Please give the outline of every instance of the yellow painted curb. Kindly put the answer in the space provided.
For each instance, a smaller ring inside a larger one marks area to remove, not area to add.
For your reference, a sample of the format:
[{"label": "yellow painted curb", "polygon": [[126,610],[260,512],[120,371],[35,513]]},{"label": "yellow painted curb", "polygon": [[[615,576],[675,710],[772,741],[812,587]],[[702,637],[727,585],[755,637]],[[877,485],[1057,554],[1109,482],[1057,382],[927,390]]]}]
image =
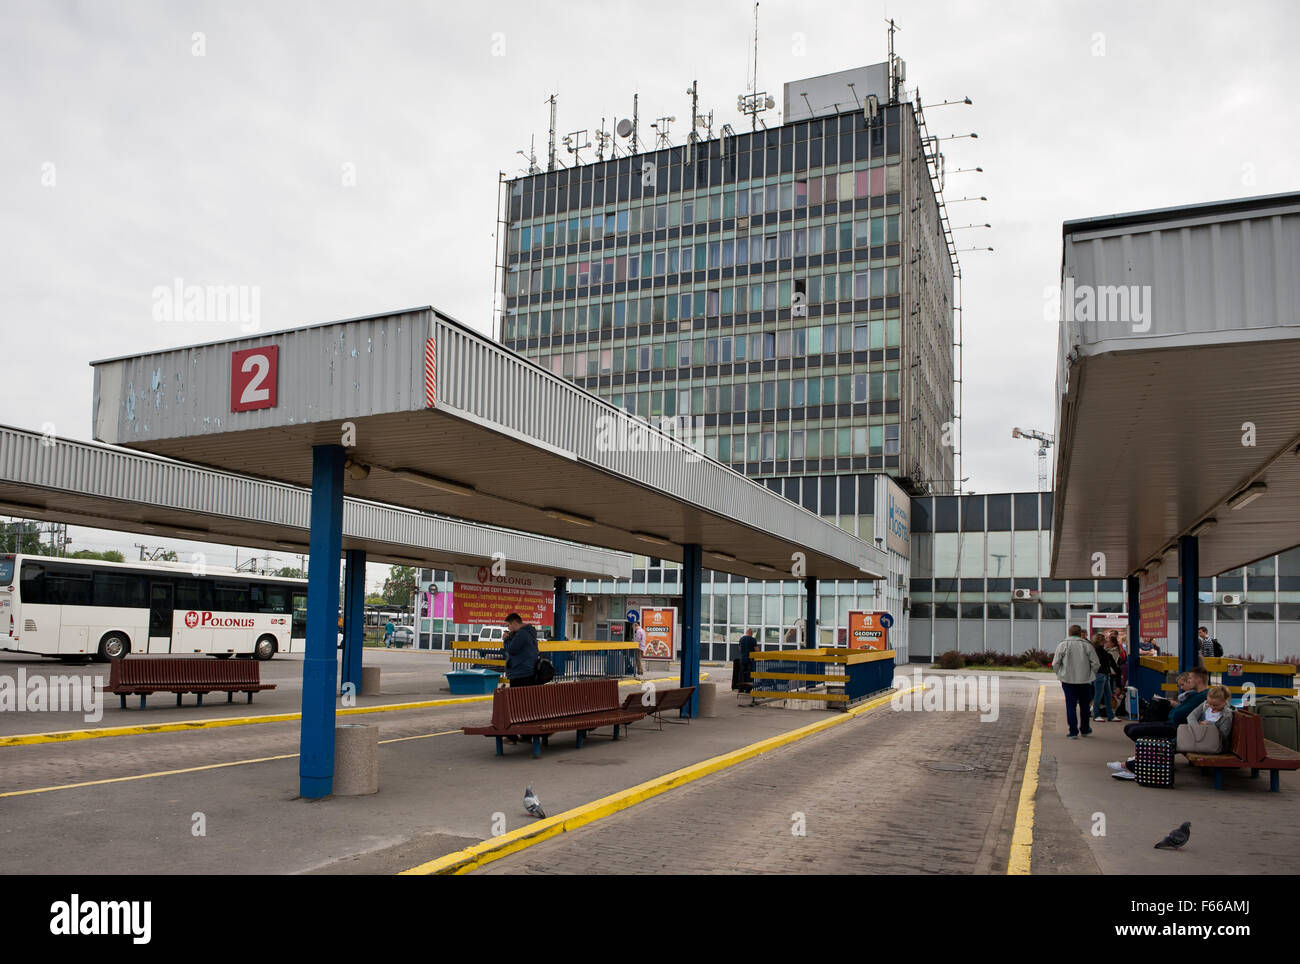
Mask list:
[{"label": "yellow painted curb", "polygon": [[[171,723],[142,724],[138,725],[0,736],[0,747],[68,742],[109,737],[138,735],[292,721],[301,719],[301,712],[213,719]],[[336,709],[337,716],[429,708],[490,701],[493,696],[489,695],[457,697],[405,703]],[[619,681],[621,686],[634,686],[642,683],[675,679],[669,676],[648,680]],[[707,679],[707,674],[701,674],[701,679]]]},{"label": "yellow painted curb", "polygon": [[1040,686],[1033,725],[1017,811],[1006,875],[1031,875],[1031,862],[1036,790],[1038,785],[1038,774],[1042,748],[1042,725],[1044,713],[1046,684]]},{"label": "yellow painted curb", "polygon": [[[861,714],[890,702],[898,693],[889,693],[843,713],[673,771],[637,785],[490,839],[472,847],[451,853],[403,871],[400,875],[462,874],[558,835],[598,820],[675,788],[846,722]],[[902,693],[909,693],[920,687],[912,687]]]}]

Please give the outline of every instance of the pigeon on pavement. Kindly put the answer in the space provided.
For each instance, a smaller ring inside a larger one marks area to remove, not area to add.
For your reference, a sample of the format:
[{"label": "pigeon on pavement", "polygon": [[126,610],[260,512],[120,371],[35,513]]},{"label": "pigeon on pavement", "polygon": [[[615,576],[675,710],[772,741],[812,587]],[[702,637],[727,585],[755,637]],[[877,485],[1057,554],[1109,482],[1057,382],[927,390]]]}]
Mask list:
[{"label": "pigeon on pavement", "polygon": [[1190,822],[1184,822],[1177,828],[1173,830],[1161,841],[1155,845],[1153,849],[1164,849],[1181,850],[1187,843],[1190,837]]},{"label": "pigeon on pavement", "polygon": [[531,815],[538,818],[543,818],[546,816],[539,799],[534,793],[531,786],[525,788],[524,805],[527,812]]}]

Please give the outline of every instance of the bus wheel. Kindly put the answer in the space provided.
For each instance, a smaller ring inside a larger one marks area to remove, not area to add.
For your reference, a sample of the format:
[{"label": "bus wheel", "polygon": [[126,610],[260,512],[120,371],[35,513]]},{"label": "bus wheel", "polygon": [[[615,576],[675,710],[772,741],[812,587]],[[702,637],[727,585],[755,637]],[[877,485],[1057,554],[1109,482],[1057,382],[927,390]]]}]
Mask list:
[{"label": "bus wheel", "polygon": [[130,652],[130,644],[128,638],[120,633],[109,633],[101,640],[98,651],[99,660],[104,661],[122,658]]},{"label": "bus wheel", "polygon": [[259,660],[265,661],[271,659],[275,654],[277,649],[277,645],[274,637],[268,636],[263,636],[257,640],[254,651],[254,656]]}]

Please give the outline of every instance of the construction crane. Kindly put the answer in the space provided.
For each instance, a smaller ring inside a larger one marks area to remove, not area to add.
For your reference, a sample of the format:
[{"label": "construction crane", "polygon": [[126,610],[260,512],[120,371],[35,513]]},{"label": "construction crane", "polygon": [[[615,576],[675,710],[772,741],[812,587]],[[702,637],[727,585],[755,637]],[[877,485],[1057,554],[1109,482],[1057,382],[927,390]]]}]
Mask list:
[{"label": "construction crane", "polygon": [[1036,440],[1040,443],[1037,454],[1038,458],[1038,487],[1040,491],[1048,491],[1048,449],[1056,442],[1053,435],[1040,431],[1015,427],[1012,432],[1012,438],[1024,438]]}]

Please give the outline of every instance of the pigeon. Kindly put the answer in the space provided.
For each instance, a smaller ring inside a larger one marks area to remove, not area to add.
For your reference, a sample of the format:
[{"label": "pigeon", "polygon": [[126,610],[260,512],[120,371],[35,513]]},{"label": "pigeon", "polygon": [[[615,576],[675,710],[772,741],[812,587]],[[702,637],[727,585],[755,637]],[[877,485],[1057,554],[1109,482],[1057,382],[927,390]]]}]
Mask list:
[{"label": "pigeon", "polygon": [[546,816],[539,799],[534,793],[530,785],[525,791],[524,805],[527,812],[531,815],[538,818],[545,818]]},{"label": "pigeon", "polygon": [[1190,837],[1190,822],[1184,822],[1177,828],[1173,830],[1161,841],[1154,845],[1154,849],[1181,850],[1187,843]]}]

